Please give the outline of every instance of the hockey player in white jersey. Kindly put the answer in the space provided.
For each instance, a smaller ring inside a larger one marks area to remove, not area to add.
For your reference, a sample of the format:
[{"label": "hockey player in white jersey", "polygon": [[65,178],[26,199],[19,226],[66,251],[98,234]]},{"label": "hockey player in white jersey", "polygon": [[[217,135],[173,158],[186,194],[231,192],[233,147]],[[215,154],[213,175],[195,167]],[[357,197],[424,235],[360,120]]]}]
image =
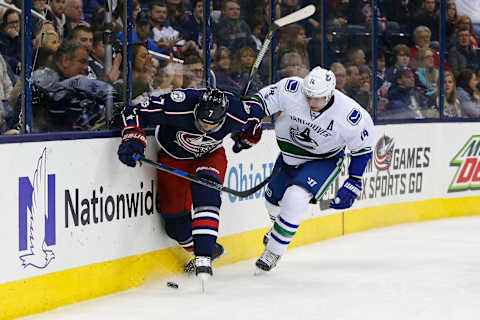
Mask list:
[{"label": "hockey player in white jersey", "polygon": [[317,66],[303,79],[296,77],[285,78],[276,83],[261,89],[253,98],[261,103],[267,116],[279,113],[275,123],[276,138],[281,152],[276,161],[274,170],[280,167],[281,171],[268,185],[265,196],[267,210],[274,224],[264,238],[265,250],[256,263],[257,268],[266,271],[271,270],[286,250],[297,230],[307,209],[307,205],[312,198],[319,199],[335,179],[341,170],[346,148],[350,151],[351,161],[348,170],[349,177],[344,182],[329,207],[336,209],[347,209],[351,206],[362,190],[362,176],[371,157],[374,140],[374,126],[370,115],[356,102],[335,88],[336,82],[334,73]]}]

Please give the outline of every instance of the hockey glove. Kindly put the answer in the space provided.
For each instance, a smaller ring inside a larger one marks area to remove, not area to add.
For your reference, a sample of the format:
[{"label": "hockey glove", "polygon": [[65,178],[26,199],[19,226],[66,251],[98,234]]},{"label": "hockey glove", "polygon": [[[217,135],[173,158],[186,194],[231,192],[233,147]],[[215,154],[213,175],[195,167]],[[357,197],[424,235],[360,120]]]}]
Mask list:
[{"label": "hockey glove", "polygon": [[362,185],[361,181],[352,178],[348,178],[344,183],[342,187],[338,190],[337,195],[334,200],[330,201],[330,207],[334,209],[345,209],[350,208],[355,200],[360,194],[362,190]]},{"label": "hockey glove", "polygon": [[232,149],[234,153],[238,153],[243,150],[245,149],[249,149],[260,141],[263,130],[260,126],[259,128],[257,128],[254,134],[251,134],[243,132],[237,135],[232,135],[232,138],[235,142],[234,147],[233,145]]},{"label": "hockey glove", "polygon": [[137,127],[125,129],[122,135],[122,142],[118,149],[118,156],[120,161],[126,165],[132,167],[136,167],[136,162],[132,155],[137,154],[144,156],[144,153],[146,145],[146,137],[142,130]]}]

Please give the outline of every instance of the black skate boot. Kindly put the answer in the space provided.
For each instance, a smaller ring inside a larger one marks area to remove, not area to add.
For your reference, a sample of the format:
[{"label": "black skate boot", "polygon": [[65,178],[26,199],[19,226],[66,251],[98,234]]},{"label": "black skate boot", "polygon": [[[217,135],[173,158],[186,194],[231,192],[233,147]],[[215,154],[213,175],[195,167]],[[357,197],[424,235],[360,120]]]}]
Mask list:
[{"label": "black skate boot", "polygon": [[259,272],[265,271],[269,271],[276,266],[276,264],[280,258],[282,256],[273,253],[268,249],[266,247],[260,258],[258,258],[255,264],[258,269]]},{"label": "black skate boot", "polygon": [[[217,260],[222,257],[225,253],[225,251],[222,245],[218,243],[216,243],[214,249],[212,260],[212,262]],[[195,270],[195,263],[194,265],[195,258],[193,258],[185,265],[184,270],[185,273],[192,274]]]}]

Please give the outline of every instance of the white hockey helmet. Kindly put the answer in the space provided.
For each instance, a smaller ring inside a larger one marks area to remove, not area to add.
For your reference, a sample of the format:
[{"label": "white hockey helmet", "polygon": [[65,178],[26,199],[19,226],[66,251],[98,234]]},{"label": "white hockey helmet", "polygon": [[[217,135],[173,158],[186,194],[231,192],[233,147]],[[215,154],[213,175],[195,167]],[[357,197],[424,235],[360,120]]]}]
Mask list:
[{"label": "white hockey helmet", "polygon": [[327,104],[333,94],[336,86],[336,79],[334,74],[332,71],[324,69],[320,67],[316,67],[311,70],[309,74],[304,78],[303,82],[302,91],[307,97],[316,98],[326,97]]}]

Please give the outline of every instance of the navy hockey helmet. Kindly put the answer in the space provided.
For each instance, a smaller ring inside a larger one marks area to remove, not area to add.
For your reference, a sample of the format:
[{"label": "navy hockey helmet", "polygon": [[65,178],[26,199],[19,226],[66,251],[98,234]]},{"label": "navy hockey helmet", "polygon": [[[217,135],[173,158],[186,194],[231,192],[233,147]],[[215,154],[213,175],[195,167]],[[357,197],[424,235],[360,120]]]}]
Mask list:
[{"label": "navy hockey helmet", "polygon": [[225,121],[229,104],[226,94],[220,90],[211,88],[207,88],[201,95],[197,103],[194,108],[194,116],[196,120],[196,126],[199,119],[200,121],[210,125],[218,125],[217,130],[222,126]]}]

